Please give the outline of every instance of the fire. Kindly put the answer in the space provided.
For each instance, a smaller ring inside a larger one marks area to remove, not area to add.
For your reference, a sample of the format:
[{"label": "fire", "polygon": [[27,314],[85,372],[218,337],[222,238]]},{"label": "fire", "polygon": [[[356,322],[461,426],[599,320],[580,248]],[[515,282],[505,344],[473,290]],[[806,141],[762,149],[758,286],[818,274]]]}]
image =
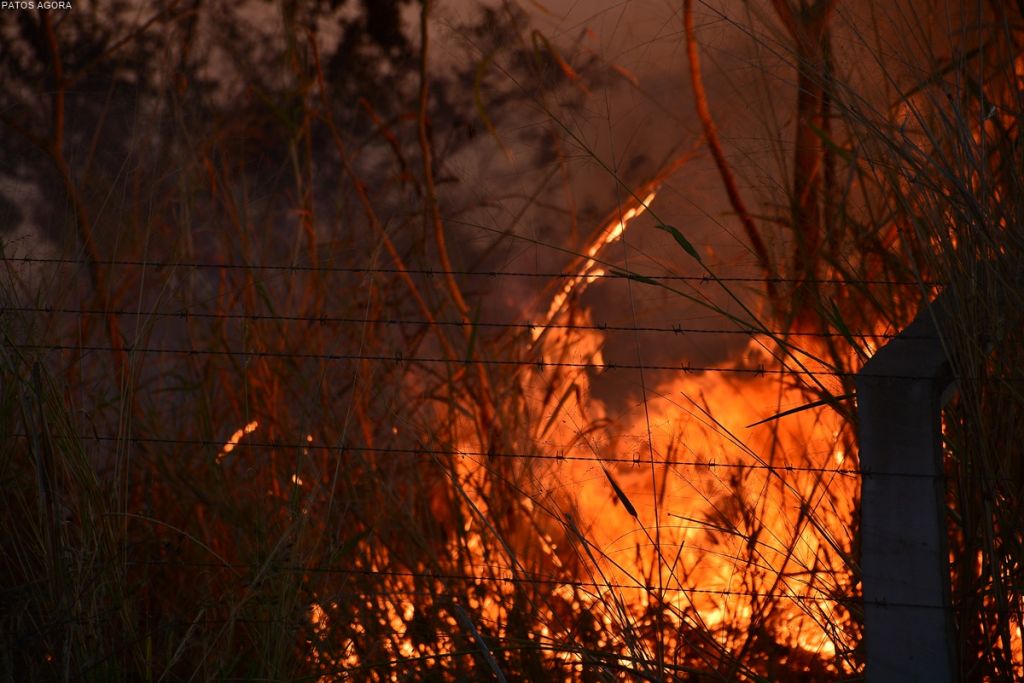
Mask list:
[{"label": "fire", "polygon": [[566,281],[562,288],[553,298],[545,316],[543,324],[533,328],[531,333],[535,343],[547,326],[551,324],[563,310],[572,294],[581,295],[588,285],[605,275],[606,271],[598,266],[597,258],[602,249],[616,241],[621,237],[632,220],[644,213],[656,197],[656,190],[652,190],[642,201],[625,209],[619,217],[614,217],[601,228],[586,250],[582,267]]},{"label": "fire", "polygon": [[[656,388],[648,406],[651,438],[637,464],[609,464],[617,481],[639,513],[636,519],[620,504],[594,463],[571,461],[558,475],[573,488],[582,526],[601,553],[601,573],[618,583],[642,585],[638,577],[652,574],[681,612],[692,606],[707,628],[743,630],[754,612],[760,592],[782,595],[784,636],[791,646],[832,657],[837,649],[822,626],[834,606],[827,596],[838,588],[833,582],[843,575],[842,559],[828,544],[835,541],[848,548],[856,484],[847,467],[843,474],[840,417],[825,410],[794,415],[776,427],[746,430],[745,426],[763,417],[766,406],[799,401],[803,395],[797,388],[780,391],[776,381],[764,378],[727,381],[718,376],[682,376]],[[643,443],[648,432],[647,419],[638,416],[620,432],[618,444],[632,438]],[[803,511],[827,503],[832,509],[821,517],[832,538],[824,540]],[[673,560],[661,559],[652,551],[640,549],[657,532],[662,554],[675,556]],[[690,454],[688,465],[663,464],[683,452]],[[654,517],[654,495],[662,497],[658,519]],[[652,479],[649,460],[657,465],[657,479]]]},{"label": "fire", "polygon": [[[581,457],[556,464],[537,488],[546,491],[572,491],[571,499],[556,501],[577,511],[573,522],[594,552],[590,571],[605,584],[573,607],[599,613],[606,604],[622,604],[637,619],[649,605],[665,604],[674,629],[693,624],[716,634],[722,648],[740,650],[752,624],[764,624],[765,605],[774,603],[772,619],[775,638],[784,646],[829,660],[834,671],[853,672],[853,665],[836,654],[854,649],[837,626],[841,607],[832,596],[851,594],[845,550],[850,548],[858,482],[848,455],[850,437],[840,416],[827,407],[804,411],[749,429],[767,415],[809,402],[806,391],[771,374],[681,373],[648,391],[645,409],[621,419],[605,435],[587,429],[597,420],[610,418],[604,404],[590,396],[587,375],[554,367],[531,380],[535,393],[569,397],[558,404],[560,417],[551,428],[538,429],[538,442],[559,453]],[[591,312],[579,308],[571,313],[573,325],[532,330],[544,357],[602,366],[603,332],[588,328]],[[569,320],[567,301],[605,271],[595,261],[603,247],[622,237],[627,225],[656,198],[652,191],[641,204],[602,228],[586,250],[580,267],[553,297],[544,318],[546,325]],[[743,370],[753,360],[764,369],[777,370],[782,366],[765,351],[765,339],[753,339],[726,369]],[[808,359],[826,354],[812,343],[801,360],[811,372],[827,370]]]},{"label": "fire", "polygon": [[253,433],[259,426],[259,422],[254,420],[248,423],[234,432],[218,454],[216,461],[218,464],[222,462],[224,458],[234,450],[244,436]]},{"label": "fire", "polygon": [[1014,663],[1014,674],[1018,677],[1024,676],[1024,639],[1022,639],[1022,627],[1020,621],[1020,617],[1018,614],[1018,622],[1011,632],[1011,656]]},{"label": "fire", "polygon": [[[602,368],[605,335],[574,297],[606,271],[599,265],[601,250],[622,237],[629,224],[655,201],[654,190],[600,229],[545,307],[544,324],[530,331],[535,352],[550,363],[522,371],[518,378],[537,410],[531,424],[534,449],[555,459],[525,463],[517,504],[532,515],[549,514],[548,522],[524,532],[524,542],[542,554],[549,571],[576,572],[572,580],[553,582],[550,594],[577,615],[589,614],[601,630],[600,647],[622,657],[622,666],[636,665],[627,633],[654,611],[664,615],[660,637],[671,650],[691,632],[708,633],[723,653],[741,653],[751,638],[767,634],[782,648],[780,658],[814,658],[841,675],[857,671],[848,654],[856,647],[847,606],[835,597],[855,594],[848,559],[858,486],[850,436],[843,418],[828,407],[800,411],[764,423],[764,418],[808,403],[808,393],[795,383],[782,381],[781,363],[765,350],[770,340],[754,338],[717,372],[682,372],[646,389],[645,406],[631,415],[615,416],[591,393],[589,376],[571,363]],[[489,525],[494,514],[487,495],[491,464],[467,420],[456,448],[452,480],[464,498],[464,525],[446,550],[469,566],[495,566],[495,539],[506,543]],[[514,559],[506,574],[465,596],[465,605],[493,626],[489,637],[504,641],[519,572]],[[413,582],[394,581],[395,593],[381,604],[398,638],[392,654],[405,658],[441,655],[439,643],[421,643],[403,630],[417,620],[416,606],[399,598],[403,586],[413,591]],[[573,666],[583,666],[578,653],[560,649],[555,609],[549,609],[551,622],[531,634],[548,657]],[[313,661],[350,668],[363,665],[355,653],[328,658],[313,644]],[[828,372],[812,358],[828,355],[811,341],[799,359],[809,373]],[[325,610],[314,603],[309,616],[317,634],[327,629]],[[448,613],[437,617],[468,636],[474,628]],[[838,382],[823,383],[836,395],[843,393]]]}]

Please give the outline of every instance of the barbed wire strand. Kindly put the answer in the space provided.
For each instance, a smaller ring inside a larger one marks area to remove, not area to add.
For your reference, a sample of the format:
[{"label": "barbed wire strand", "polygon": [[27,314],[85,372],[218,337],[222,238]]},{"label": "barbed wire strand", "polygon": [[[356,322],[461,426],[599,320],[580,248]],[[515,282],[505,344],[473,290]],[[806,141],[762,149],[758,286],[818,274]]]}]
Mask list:
[{"label": "barbed wire strand", "polygon": [[[640,460],[619,455],[599,456],[576,455],[557,453],[522,453],[450,449],[331,445],[308,442],[253,441],[243,438],[233,444],[232,450],[226,456],[242,448],[330,451],[349,453],[383,454],[513,459],[635,465],[639,462],[648,463],[650,458]],[[698,468],[712,471],[718,469],[765,470],[777,473],[803,472],[849,476],[861,476],[861,472],[847,468],[826,468],[802,465],[720,462],[713,459],[705,460],[681,460],[669,458],[655,461],[655,465]],[[81,434],[75,437],[84,441],[121,443],[133,441],[174,446],[198,446],[222,449],[228,440],[170,438]],[[910,473],[884,473],[884,476],[907,477],[927,476]],[[33,438],[27,433],[12,433],[11,438]]]},{"label": "barbed wire strand", "polygon": [[[630,465],[649,464],[650,457],[626,457],[615,454],[605,456],[556,453],[527,453],[428,448],[332,445],[312,442],[254,441],[244,438],[232,443],[232,450],[224,456],[243,448],[330,451],[336,451],[342,454],[351,453],[514,459],[548,461]],[[689,467],[711,471],[720,470],[764,470],[778,476],[791,473],[833,474],[848,477],[881,478],[932,479],[944,481],[955,477],[943,473],[936,474],[912,472],[885,472],[863,469],[818,467],[807,465],[756,463],[720,462],[714,459],[688,460],[666,458],[653,461],[656,466]],[[221,449],[227,444],[227,440],[100,435],[96,434],[80,434],[75,437],[84,441],[122,443],[132,441],[164,445],[213,447]],[[976,475],[960,475],[955,478],[961,480],[996,482],[1016,482],[1012,477],[995,477],[980,474]],[[12,438],[33,438],[27,433],[11,433]]]},{"label": "barbed wire strand", "polygon": [[[755,367],[734,367],[702,366],[680,363],[671,365],[659,364],[575,362],[542,360],[516,360],[476,357],[460,359],[406,355],[399,351],[388,354],[365,354],[319,353],[296,351],[273,351],[259,350],[241,351],[226,349],[187,349],[164,347],[135,346],[127,342],[123,349],[127,353],[182,355],[226,356],[244,358],[273,358],[336,361],[357,361],[437,364],[467,364],[478,363],[488,365],[545,368],[570,368],[602,371],[623,370],[659,370],[688,373],[733,373],[757,376],[773,375],[848,378],[859,376],[878,377],[892,379],[921,379],[916,375],[869,374],[841,371],[774,368],[761,366]],[[110,352],[113,348],[105,345],[65,344],[27,344],[11,343],[12,347],[19,350],[70,351],[80,352]]]},{"label": "barbed wire strand", "polygon": [[[106,311],[102,310],[44,306],[5,306],[2,311],[78,315],[113,315],[187,319],[191,318],[223,320],[299,322],[329,324],[429,325],[463,328],[465,323],[459,321],[430,320],[413,318],[367,318],[324,315],[301,315],[217,312],[198,312],[183,308],[174,310],[119,309]],[[584,324],[482,321],[474,321],[472,326],[481,328],[518,329],[529,331],[555,329],[562,330],[669,333],[674,334],[723,334],[762,335],[781,337],[888,339],[898,337],[915,339],[924,337],[901,335],[897,333],[859,333],[792,331],[760,329],[754,327],[742,328],[704,328],[688,327],[674,324],[670,326],[640,326],[605,323]]]},{"label": "barbed wire strand", "polygon": [[[543,575],[491,576],[483,574],[463,574],[451,572],[420,572],[408,570],[387,570],[356,567],[337,567],[281,565],[270,564],[266,567],[283,571],[434,580],[536,585],[569,586],[578,589],[589,588],[619,590],[638,590],[654,593],[659,590],[657,586],[648,586],[636,583],[585,581]],[[726,597],[745,597],[845,604],[869,604],[885,607],[939,610],[962,610],[1000,613],[999,607],[952,605],[882,600],[867,600],[861,595],[851,591],[838,595],[802,595],[794,593],[691,587],[666,589],[665,593],[687,592]],[[206,562],[157,559],[127,559],[126,563],[132,565],[160,565],[174,567],[240,569],[253,568],[252,564]],[[505,570],[512,574],[512,567],[487,567],[488,569]]]},{"label": "barbed wire strand", "polygon": [[[407,355],[398,350],[390,354],[365,354],[319,353],[296,351],[239,350],[221,349],[191,349],[139,346],[126,343],[123,348],[126,353],[221,356],[245,358],[272,358],[335,361],[357,361],[456,365],[477,363],[487,365],[543,368],[568,368],[601,371],[628,370],[652,370],[690,373],[731,373],[755,376],[779,376],[826,377],[848,379],[862,377],[901,380],[917,380],[926,379],[920,374],[871,373],[848,371],[798,369],[767,367],[762,364],[757,367],[728,367],[693,365],[687,362],[672,364],[606,363],[587,362],[553,361],[540,358],[533,360],[498,359],[473,356],[461,359]],[[109,352],[114,349],[108,345],[64,344],[29,344],[12,342],[10,346],[18,350],[68,351],[83,352]],[[1024,382],[1024,376],[991,374],[986,376],[955,375],[954,380],[998,380],[1002,382]]]},{"label": "barbed wire strand", "polygon": [[[552,279],[577,277],[577,273],[565,272],[458,270],[373,267],[358,267],[300,264],[257,264],[214,262],[190,262],[102,259],[95,262],[101,265],[139,267],[162,269],[216,269],[262,271],[311,272],[330,272],[354,274],[407,274],[434,276],[513,277]],[[652,275],[622,271],[589,274],[584,275],[589,279],[629,280],[638,277],[650,280],[695,282],[704,284],[721,283],[738,283],[761,284],[768,282],[782,284],[797,283],[850,285],[855,284],[866,285],[927,287],[944,286],[943,282],[878,279],[859,279],[825,278],[812,279],[771,277],[714,277],[710,275]],[[80,259],[48,257],[11,256],[3,260],[10,262],[50,264],[83,265]]]}]

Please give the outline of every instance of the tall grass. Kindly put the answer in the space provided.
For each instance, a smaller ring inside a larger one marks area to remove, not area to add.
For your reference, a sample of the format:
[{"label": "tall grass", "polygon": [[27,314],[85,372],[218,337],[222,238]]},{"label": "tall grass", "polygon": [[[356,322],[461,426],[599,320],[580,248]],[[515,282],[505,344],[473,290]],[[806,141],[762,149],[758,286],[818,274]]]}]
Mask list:
[{"label": "tall grass", "polygon": [[[954,54],[919,59],[917,72],[884,59],[866,71],[890,80],[881,106],[834,52],[836,36],[867,42],[936,25],[933,17],[878,13],[890,26],[868,30],[852,13],[800,14],[781,2],[743,17],[726,16],[758,49],[788,66],[779,79],[793,92],[795,122],[773,128],[785,181],[755,196],[717,127],[715,98],[703,87],[701,21],[715,14],[687,2],[680,22],[699,123],[728,196],[764,289],[743,291],[682,224],[645,198],[670,180],[669,171],[629,178],[575,125],[620,70],[573,54],[510,5],[482,12],[483,21],[461,31],[460,64],[437,48],[443,10],[422,3],[415,36],[401,41],[371,22],[351,55],[331,54],[312,17],[289,4],[261,19],[267,50],[246,52],[253,37],[214,14],[164,7],[137,32],[161,47],[123,57],[164,55],[135,90],[118,77],[119,47],[90,58],[87,13],[27,20],[22,40],[38,39],[40,81],[0,118],[53,208],[28,215],[55,240],[4,241],[0,410],[7,439],[0,451],[3,674],[9,680],[347,679],[364,680],[816,680],[862,676],[852,374],[943,285],[965,292],[947,341],[954,351],[960,396],[945,416],[953,579],[964,679],[1020,677],[1020,461],[1010,444],[1018,441],[1017,277],[1019,59],[1014,15],[991,9],[978,19],[950,11]],[[657,375],[639,335],[629,364],[640,415],[616,414],[592,394],[597,367],[620,372],[601,355],[609,326],[589,299],[596,284],[625,288],[631,326],[647,293],[701,307],[719,326],[748,332],[750,344],[713,370]],[[481,276],[524,241],[557,273],[530,313],[551,316],[544,330],[520,323],[528,290],[516,279]],[[542,178],[534,194],[475,197],[450,186],[454,175],[478,156]],[[630,263],[627,243],[604,238],[626,211],[644,209],[673,251]],[[619,192],[592,216],[576,207],[573,178],[577,158],[609,175]],[[573,226],[566,240],[522,230],[521,217]],[[375,96],[366,85],[390,72],[396,97]],[[341,78],[333,61],[371,72],[367,80]],[[203,60],[228,59],[223,76],[212,80]],[[204,53],[203,40],[242,48]],[[672,172],[693,156],[665,154]],[[487,246],[463,250],[468,234]],[[522,158],[540,140],[546,152]]]}]

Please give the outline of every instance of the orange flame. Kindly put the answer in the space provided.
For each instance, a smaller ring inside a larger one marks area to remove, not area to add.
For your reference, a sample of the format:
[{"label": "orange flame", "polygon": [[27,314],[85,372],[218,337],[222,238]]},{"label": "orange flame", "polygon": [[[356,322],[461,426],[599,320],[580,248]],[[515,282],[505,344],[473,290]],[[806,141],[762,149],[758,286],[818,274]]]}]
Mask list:
[{"label": "orange flame", "polygon": [[225,457],[233,451],[244,436],[253,433],[258,427],[258,421],[254,420],[235,431],[219,452],[216,460],[218,464],[222,462]]}]

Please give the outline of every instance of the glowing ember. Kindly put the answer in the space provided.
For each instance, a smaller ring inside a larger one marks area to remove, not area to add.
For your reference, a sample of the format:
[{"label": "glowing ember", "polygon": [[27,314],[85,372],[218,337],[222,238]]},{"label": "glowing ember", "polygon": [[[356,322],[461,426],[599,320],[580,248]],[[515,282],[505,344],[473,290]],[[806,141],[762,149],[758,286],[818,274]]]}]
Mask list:
[{"label": "glowing ember", "polygon": [[234,450],[243,437],[255,431],[258,427],[258,421],[253,420],[243,427],[235,431],[219,452],[217,458],[217,463],[222,462],[224,458]]}]

